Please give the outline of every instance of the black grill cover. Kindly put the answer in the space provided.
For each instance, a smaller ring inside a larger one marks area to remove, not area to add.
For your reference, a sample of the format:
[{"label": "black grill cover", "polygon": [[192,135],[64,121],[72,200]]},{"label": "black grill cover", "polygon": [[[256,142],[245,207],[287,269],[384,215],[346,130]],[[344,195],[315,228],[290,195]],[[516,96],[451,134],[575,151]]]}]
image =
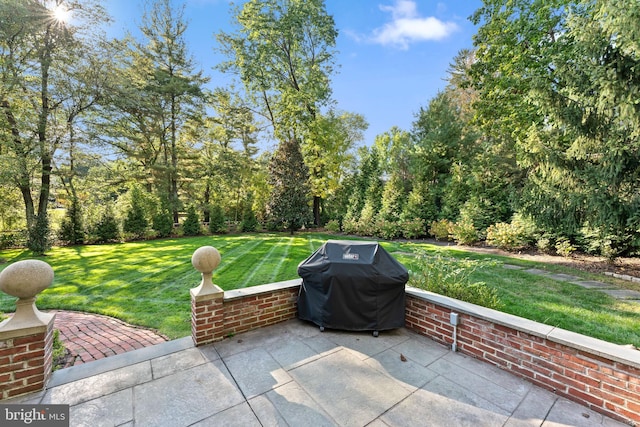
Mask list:
[{"label": "black grill cover", "polygon": [[298,299],[298,315],[300,319],[310,321],[321,327],[349,330],[369,330],[376,331],[403,327],[405,322],[405,285],[408,280],[408,270],[376,242],[366,241],[345,241],[329,240],[298,266],[298,273],[303,280]]}]

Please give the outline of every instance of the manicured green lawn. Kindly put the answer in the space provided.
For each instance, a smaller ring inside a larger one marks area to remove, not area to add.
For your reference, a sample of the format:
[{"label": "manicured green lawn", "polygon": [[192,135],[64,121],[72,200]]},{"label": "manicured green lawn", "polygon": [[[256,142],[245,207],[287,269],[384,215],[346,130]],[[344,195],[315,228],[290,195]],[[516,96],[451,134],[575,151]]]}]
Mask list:
[{"label": "manicured green lawn", "polygon": [[[153,328],[172,338],[190,335],[190,304],[189,289],[199,285],[201,275],[191,266],[190,257],[199,246],[208,245],[216,247],[222,255],[222,262],[214,274],[214,282],[226,290],[297,278],[297,265],[328,239],[341,237],[318,233],[278,234],[261,233],[158,240],[120,244],[54,248],[44,259],[55,271],[54,284],[39,296],[37,304],[40,309],[64,309],[93,312],[116,317],[130,323]],[[473,281],[483,281],[496,288],[504,304],[503,311],[612,342],[640,346],[640,305],[615,300],[597,291],[516,270],[508,270],[500,265],[475,271]],[[424,243],[382,242],[383,246],[410,270],[415,267],[416,257],[411,255],[418,250],[454,258],[490,259],[566,273],[587,278],[595,277],[579,271],[555,266],[543,266],[530,262],[439,247]],[[21,250],[0,251],[0,259],[7,261],[0,265],[0,270],[15,261],[29,258],[29,251]],[[0,293],[0,311],[14,311],[14,299]],[[611,280],[599,276],[599,280]]]}]

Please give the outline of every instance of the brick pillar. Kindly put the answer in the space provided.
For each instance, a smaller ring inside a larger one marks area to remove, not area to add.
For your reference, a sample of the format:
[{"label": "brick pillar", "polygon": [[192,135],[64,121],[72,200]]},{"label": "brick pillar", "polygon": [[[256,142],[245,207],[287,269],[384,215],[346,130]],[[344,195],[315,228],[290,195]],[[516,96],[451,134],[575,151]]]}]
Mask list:
[{"label": "brick pillar", "polygon": [[36,295],[53,283],[53,271],[48,264],[37,260],[26,260],[14,263],[0,273],[0,290],[19,299],[16,304],[16,312],[12,317],[0,323],[0,400],[44,389],[52,369],[53,330],[55,315],[42,313],[35,306]]},{"label": "brick pillar", "polygon": [[190,290],[191,298],[191,320],[192,338],[196,346],[198,346],[216,341],[224,338],[224,291],[212,282],[212,273],[219,264],[221,259],[219,252],[214,248],[210,246],[205,246],[196,250],[192,257],[192,263],[195,269],[202,273],[202,280],[199,286]]}]

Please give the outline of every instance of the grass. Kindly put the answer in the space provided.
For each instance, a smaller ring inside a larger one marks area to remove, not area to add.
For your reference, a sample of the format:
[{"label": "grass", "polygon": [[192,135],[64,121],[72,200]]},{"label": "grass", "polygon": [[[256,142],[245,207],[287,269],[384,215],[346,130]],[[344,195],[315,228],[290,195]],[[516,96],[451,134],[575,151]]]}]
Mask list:
[{"label": "grass", "polygon": [[[40,309],[64,309],[91,312],[116,317],[130,323],[155,329],[171,338],[190,335],[190,303],[189,290],[200,283],[200,274],[191,266],[190,257],[199,246],[208,245],[216,247],[222,255],[222,262],[214,273],[213,282],[226,290],[297,278],[297,265],[327,240],[336,237],[327,234],[301,233],[294,235],[261,233],[158,240],[117,244],[54,248],[44,259],[55,271],[54,284],[39,296],[37,304]],[[543,323],[619,344],[632,344],[640,348],[640,304],[616,300],[601,292],[517,270],[505,269],[499,264],[493,267],[483,268],[472,273],[471,280],[484,282],[496,290],[503,304],[503,311]],[[570,274],[587,279],[612,280],[605,276],[597,276],[565,267],[541,265],[533,262],[462,251],[454,248],[444,248],[424,243],[382,242],[383,246],[410,270],[416,270],[418,259],[414,254],[419,251],[457,259],[494,260]],[[0,258],[8,262],[0,265],[0,270],[13,262],[31,257],[27,250],[0,250]],[[0,312],[14,311],[16,299],[0,293]]]}]

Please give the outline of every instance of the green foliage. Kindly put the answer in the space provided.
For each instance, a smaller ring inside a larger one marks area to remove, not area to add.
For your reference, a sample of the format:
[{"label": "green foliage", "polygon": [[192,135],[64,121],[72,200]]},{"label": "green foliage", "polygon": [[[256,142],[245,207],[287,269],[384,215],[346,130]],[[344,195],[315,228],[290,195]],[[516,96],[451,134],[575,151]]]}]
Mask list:
[{"label": "green foliage", "polygon": [[24,246],[26,242],[26,231],[21,231],[23,232],[17,231],[19,232],[0,232],[0,249],[6,249],[16,247]]},{"label": "green foliage", "polygon": [[[252,232],[257,230],[259,226],[259,223],[254,212],[252,207],[252,203],[245,203],[242,216],[242,220],[239,226],[240,231],[245,232]],[[249,199],[250,202],[253,199]]]},{"label": "green foliage", "polygon": [[402,235],[402,224],[398,221],[379,221],[376,225],[376,232],[373,234],[384,239],[390,240],[398,238]]},{"label": "green foliage", "polygon": [[61,368],[65,360],[66,354],[66,348],[60,338],[60,332],[58,329],[54,329],[53,335],[52,354],[52,370],[54,371]]},{"label": "green foliage", "polygon": [[472,221],[467,219],[463,219],[453,224],[451,231],[451,235],[456,243],[466,245],[470,245],[479,241],[480,237],[478,231],[475,227]]},{"label": "green foliage", "polygon": [[210,210],[209,232],[216,234],[225,233],[228,231],[224,214],[222,207],[218,204],[212,204]]},{"label": "green foliage", "polygon": [[311,220],[311,212],[309,207],[308,170],[304,163],[298,142],[293,138],[280,143],[269,164],[269,181],[272,189],[270,201],[267,206],[268,221],[273,227],[289,229],[292,234]]},{"label": "green foliage", "polygon": [[100,219],[96,225],[94,232],[97,243],[105,243],[119,240],[119,230],[117,221],[111,204],[109,204],[105,207]]},{"label": "green foliage", "polygon": [[405,205],[408,193],[405,187],[407,187],[399,174],[393,173],[384,186],[381,201],[381,209],[378,215],[379,219],[386,222],[396,222],[400,220],[404,205]]},{"label": "green foliage", "polygon": [[370,148],[364,147],[359,150],[360,162],[358,169],[354,175],[352,185],[347,190],[350,194],[347,212],[344,219],[354,223],[361,222],[361,218],[365,209],[365,205],[368,204],[364,215],[373,217],[375,213],[379,212],[380,208],[382,192],[382,183],[381,179],[382,169],[378,150],[375,146]]},{"label": "green foliage", "polygon": [[195,206],[191,205],[187,210],[187,216],[182,224],[182,228],[185,236],[196,236],[201,234],[201,227],[200,220],[197,213]]},{"label": "green foliage", "polygon": [[554,252],[553,241],[548,235],[542,235],[537,239],[536,244],[536,248],[542,252],[545,253],[550,253]]},{"label": "green foliage", "polygon": [[536,232],[535,224],[519,215],[515,215],[511,223],[497,223],[490,226],[487,230],[487,235],[486,240],[488,244],[507,250],[515,250],[525,248],[536,242],[537,233]]},{"label": "green foliage", "polygon": [[51,244],[49,223],[47,214],[36,216],[35,222],[29,230],[27,244],[27,248],[32,251],[34,256],[41,256],[51,248]]},{"label": "green foliage", "polygon": [[143,238],[149,224],[147,218],[141,191],[136,185],[129,191],[129,199],[130,203],[123,223],[123,232],[124,232],[130,235],[134,238]]},{"label": "green foliage", "polygon": [[59,239],[71,245],[83,244],[85,240],[85,232],[82,211],[78,201],[77,197],[73,197],[71,203],[66,212],[59,231]]},{"label": "green foliage", "polygon": [[169,210],[162,209],[152,216],[152,229],[156,231],[157,237],[161,238],[170,236],[173,230],[173,219],[172,214]]},{"label": "green foliage", "polygon": [[438,240],[443,241],[448,241],[452,240],[453,231],[454,223],[446,219],[442,219],[440,220],[432,222],[429,229],[429,234],[433,236]]},{"label": "green foliage", "polygon": [[407,202],[403,206],[402,218],[411,220],[415,219],[419,219],[425,224],[429,224],[438,219],[438,209],[436,202],[438,199],[437,195],[433,192],[434,188],[429,186],[426,182],[418,181],[414,185],[407,198]]},{"label": "green foliage", "polygon": [[480,261],[467,259],[462,260],[448,259],[439,254],[434,256],[424,253],[420,253],[415,271],[411,271],[408,285],[471,303],[498,310],[502,305],[496,290],[482,282],[475,282],[471,281],[471,275],[478,270],[495,266],[495,262]]},{"label": "green foliage", "polygon": [[358,223],[357,221],[353,219],[346,218],[343,222],[342,229],[344,233],[349,234],[356,234],[358,231]]},{"label": "green foliage", "polygon": [[576,251],[576,249],[568,238],[562,237],[557,240],[555,244],[556,253],[564,257],[570,257],[572,253]]},{"label": "green foliage", "polygon": [[326,230],[333,233],[337,233],[341,231],[340,224],[341,223],[337,220],[329,220],[325,225]]},{"label": "green foliage", "polygon": [[270,117],[276,138],[286,140],[296,136],[310,137],[311,144],[320,144],[319,140],[313,141],[312,125],[320,112],[320,107],[329,104],[331,94],[329,77],[334,71],[335,42],[338,34],[332,16],[327,13],[323,0],[290,1],[284,2],[277,0],[250,0],[235,8],[234,15],[237,32],[233,34],[221,33],[217,36],[222,51],[229,59],[219,67],[240,76],[246,90],[255,101],[265,117]]},{"label": "green foliage", "polygon": [[426,234],[424,221],[421,219],[415,219],[411,220],[407,220],[403,221],[400,225],[402,232],[403,236],[408,239],[415,239],[423,236]]},{"label": "green foliage", "polygon": [[[640,65],[640,48],[636,36],[640,31],[639,21],[640,3],[631,0],[611,1],[570,1],[538,2],[490,0],[473,15],[473,22],[481,25],[475,38],[476,60],[472,68],[472,81],[478,90],[477,117],[487,135],[513,145],[511,152],[518,154],[518,165],[526,175],[525,185],[518,194],[520,210],[533,218],[542,231],[575,238],[586,225],[601,243],[589,247],[611,257],[633,251],[640,222],[637,214],[640,203],[640,194],[636,191],[640,156],[636,141],[640,133],[637,99],[640,95],[640,82],[637,78],[637,70]],[[613,241],[606,236],[618,236]]]},{"label": "green foliage", "polygon": [[521,237],[520,230],[512,224],[508,223],[497,223],[490,226],[487,230],[487,236],[486,240],[488,244],[507,250],[515,250],[525,247],[525,243]]}]

